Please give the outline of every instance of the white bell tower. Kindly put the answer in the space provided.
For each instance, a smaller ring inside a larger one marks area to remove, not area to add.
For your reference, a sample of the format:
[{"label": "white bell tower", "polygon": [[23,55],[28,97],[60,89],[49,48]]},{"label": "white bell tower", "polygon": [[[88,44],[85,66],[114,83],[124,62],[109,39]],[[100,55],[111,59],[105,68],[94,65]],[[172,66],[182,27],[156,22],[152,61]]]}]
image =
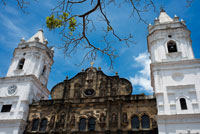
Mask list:
[{"label": "white bell tower", "polygon": [[18,46],[14,51],[13,58],[6,77],[0,78],[0,134],[22,134],[26,125],[27,115],[28,115],[29,105],[33,101],[37,101],[41,99],[48,99],[49,92],[46,86],[48,81],[49,72],[53,63],[53,57],[54,51],[50,48],[47,47],[47,40],[45,40],[44,35],[42,30],[40,30],[28,40],[26,41],[22,39]]},{"label": "white bell tower", "polygon": [[184,20],[179,21],[179,16],[178,18],[175,14],[174,18],[169,17],[163,9],[160,13],[159,18],[155,18],[154,25],[149,25],[148,30],[149,30],[148,41],[148,50],[150,54],[152,63],[151,64],[151,72],[152,86],[154,90],[157,102],[158,114],[157,119],[159,134],[200,134],[200,60],[194,58],[192,47],[192,42],[190,36],[190,32],[187,28]]}]

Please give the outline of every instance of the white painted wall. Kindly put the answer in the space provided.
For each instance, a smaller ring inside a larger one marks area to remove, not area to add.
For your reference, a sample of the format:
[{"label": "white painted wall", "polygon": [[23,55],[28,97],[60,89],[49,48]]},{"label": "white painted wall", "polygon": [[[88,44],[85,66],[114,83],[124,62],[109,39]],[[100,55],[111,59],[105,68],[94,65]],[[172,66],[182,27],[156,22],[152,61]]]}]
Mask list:
[{"label": "white painted wall", "polygon": [[169,117],[169,116],[158,117],[158,121],[157,119],[158,124],[159,134],[199,134],[200,132],[199,128],[200,120],[200,116],[197,114],[188,114],[187,116],[183,115],[178,115]]},{"label": "white painted wall", "polygon": [[[0,111],[3,105],[10,104],[12,105],[10,112],[0,112],[0,134],[22,134],[24,131],[29,110],[29,105],[34,101],[38,101],[42,98],[44,99],[48,99],[49,93],[48,89],[46,87],[49,73],[51,69],[51,65],[53,64],[53,50],[51,50],[43,43],[48,43],[44,39],[43,33],[41,30],[32,37],[31,37],[30,41],[26,42],[23,39],[15,50],[13,56],[12,62],[10,66],[7,74],[5,78],[0,78]],[[21,58],[25,58],[25,62],[22,70],[17,69],[19,62]],[[8,94],[9,87],[13,85],[17,87],[15,92],[12,94]],[[43,76],[41,75],[44,65],[45,65],[47,69]],[[34,39],[38,39],[35,42]],[[39,36],[37,37],[34,36]]]},{"label": "white painted wall", "polygon": [[[158,112],[157,119],[159,134],[187,134],[191,133],[195,134],[200,133],[200,60],[195,60],[192,48],[192,43],[190,37],[190,32],[183,21],[179,22],[178,17],[171,19],[165,12],[161,12],[159,18],[164,20],[155,19],[155,25],[149,26],[148,45],[148,49],[150,53],[152,63],[151,64],[151,73],[152,85],[154,89],[156,97],[157,103]],[[168,53],[167,42],[171,40],[175,41],[177,46],[177,52]],[[187,106],[187,110],[181,109],[180,102],[180,98],[185,98]],[[171,37],[167,36],[171,34]]]},{"label": "white painted wall", "polygon": [[[43,95],[44,99],[48,99],[49,92],[40,82],[37,78],[31,75],[32,76],[24,76],[10,77],[0,78],[0,110],[1,110],[3,105],[10,104],[12,104],[11,111],[9,112],[0,112],[0,134],[4,132],[7,134],[5,130],[14,131],[18,132],[19,127],[16,131],[15,129],[18,127],[11,127],[10,125],[15,125],[15,123],[13,124],[13,121],[19,121],[19,123],[26,121],[27,119],[29,107],[29,104],[33,103],[31,102],[40,100]],[[8,89],[11,85],[15,85],[17,86],[17,90],[14,94],[10,95],[8,93]],[[6,128],[5,125],[9,128],[8,129],[4,129]],[[2,124],[4,126],[1,128]]]},{"label": "white painted wall", "polygon": [[[200,76],[200,60],[195,60],[191,60],[191,61],[181,61],[182,63],[177,64],[173,63],[168,65],[163,63],[164,64],[160,65],[152,64],[152,70],[154,79],[154,83],[156,83],[154,87],[155,89],[155,94],[157,98],[158,111],[158,115],[175,114],[196,113],[200,113],[200,82],[199,80]],[[179,99],[181,98],[185,98],[187,103],[188,109],[189,110],[180,110],[180,104]],[[188,65],[184,65],[185,62],[187,62]],[[193,64],[191,62],[194,61]]]}]

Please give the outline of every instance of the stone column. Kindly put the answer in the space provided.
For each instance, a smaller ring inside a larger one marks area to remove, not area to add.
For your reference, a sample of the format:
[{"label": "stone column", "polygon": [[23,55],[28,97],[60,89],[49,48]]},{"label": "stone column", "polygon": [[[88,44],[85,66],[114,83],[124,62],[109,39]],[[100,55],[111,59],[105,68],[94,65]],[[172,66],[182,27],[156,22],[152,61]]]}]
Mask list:
[{"label": "stone column", "polygon": [[122,109],[121,100],[118,104],[118,109],[119,107],[118,112],[119,110],[118,115],[118,129],[121,130],[121,126],[122,118]]},{"label": "stone column", "polygon": [[106,130],[109,130],[110,126],[110,101],[108,99],[107,103],[107,107],[106,118]]}]

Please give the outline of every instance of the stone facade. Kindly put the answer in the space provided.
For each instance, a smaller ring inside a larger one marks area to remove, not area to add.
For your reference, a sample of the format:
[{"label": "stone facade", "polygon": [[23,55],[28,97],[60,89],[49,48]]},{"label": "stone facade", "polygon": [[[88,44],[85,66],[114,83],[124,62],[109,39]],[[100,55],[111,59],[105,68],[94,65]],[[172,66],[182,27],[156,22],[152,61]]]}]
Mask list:
[{"label": "stone facade", "polygon": [[[84,71],[84,70],[71,79],[67,79],[53,87],[51,94],[52,100],[42,100],[38,102],[33,103],[30,107],[29,115],[28,120],[28,124],[26,129],[25,134],[40,133],[56,133],[54,134],[71,133],[79,134],[82,133],[97,133],[101,134],[108,133],[119,133],[123,134],[132,133],[144,134],[157,133],[157,126],[155,117],[157,113],[156,105],[156,101],[153,96],[137,95],[132,95],[132,88],[131,83],[127,80],[119,77],[118,75],[114,76],[108,76],[104,74],[101,70],[91,67]],[[45,124],[42,123],[45,119]]]}]

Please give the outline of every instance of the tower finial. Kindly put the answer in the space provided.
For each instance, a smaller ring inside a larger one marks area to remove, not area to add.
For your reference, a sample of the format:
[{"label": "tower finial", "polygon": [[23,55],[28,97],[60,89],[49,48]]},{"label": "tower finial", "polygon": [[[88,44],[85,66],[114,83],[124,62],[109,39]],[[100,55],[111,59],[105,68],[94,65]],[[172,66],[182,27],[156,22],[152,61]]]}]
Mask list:
[{"label": "tower finial", "polygon": [[37,30],[43,32],[43,31],[42,27],[41,29],[39,29]]},{"label": "tower finial", "polygon": [[161,4],[160,8],[160,12],[165,12],[164,8]]}]

